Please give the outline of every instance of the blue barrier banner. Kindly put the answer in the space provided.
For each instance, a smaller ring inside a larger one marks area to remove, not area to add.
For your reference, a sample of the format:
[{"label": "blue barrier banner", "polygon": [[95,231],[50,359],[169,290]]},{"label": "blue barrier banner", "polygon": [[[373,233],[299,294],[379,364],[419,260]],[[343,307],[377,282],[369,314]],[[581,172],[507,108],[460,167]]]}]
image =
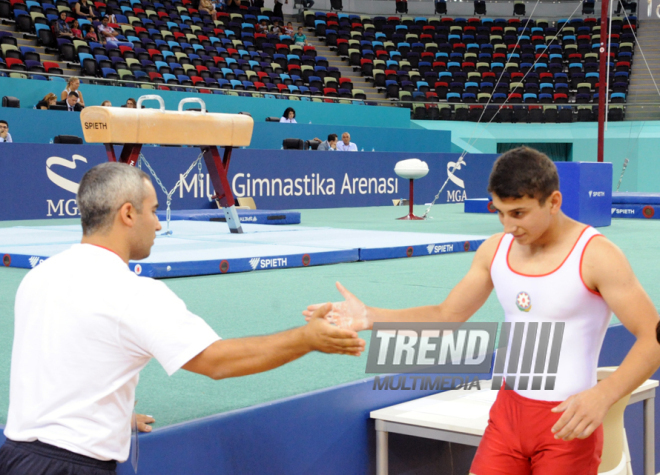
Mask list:
[{"label": "blue barrier banner", "polygon": [[580,222],[594,226],[607,226],[611,225],[612,181],[612,164],[607,162],[603,163],[591,162],[556,162],[560,183],[560,190],[563,196],[562,205],[562,211],[568,216]]},{"label": "blue barrier banner", "polygon": [[[392,199],[408,198],[409,188],[408,180],[400,178],[394,173],[395,164],[402,159],[416,158],[427,162],[430,170],[427,176],[415,182],[415,204],[430,203],[444,182],[448,182],[436,203],[462,202],[467,198],[487,198],[487,182],[496,154],[467,155],[461,164],[457,166],[459,154],[441,153],[390,153],[368,152],[341,153],[329,152],[237,149],[233,151],[229,172],[229,179],[236,197],[252,196],[259,209],[290,209],[383,206],[392,205]],[[106,149],[98,145],[13,144],[3,147],[0,162],[3,171],[0,181],[0,220],[14,220],[73,217],[79,215],[75,200],[78,184],[85,172],[93,166],[107,161]],[[162,147],[145,146],[142,151],[166,189],[171,190],[180,179],[182,184],[173,194],[172,209],[202,209],[216,207],[210,199],[214,192],[203,161],[201,174],[196,166],[185,179],[184,174],[200,154],[200,149],[188,147]],[[154,180],[162,210],[167,198]]]}]

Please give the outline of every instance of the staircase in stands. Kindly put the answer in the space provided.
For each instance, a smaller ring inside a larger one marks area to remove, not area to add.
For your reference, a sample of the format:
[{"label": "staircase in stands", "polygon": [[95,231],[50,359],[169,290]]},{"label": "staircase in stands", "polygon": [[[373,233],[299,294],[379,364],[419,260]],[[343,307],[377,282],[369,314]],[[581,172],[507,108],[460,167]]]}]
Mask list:
[{"label": "staircase in stands", "polygon": [[[660,97],[641,53],[642,50],[656,82],[660,88],[660,43],[658,39],[660,35],[660,21],[646,20],[640,22],[637,34],[638,45],[635,49],[634,59],[631,71],[631,78],[627,102],[625,120],[660,120]],[[648,104],[655,103],[655,105],[634,105],[637,104]]]},{"label": "staircase in stands", "polygon": [[[54,54],[48,53],[46,52],[46,48],[38,44],[36,37],[33,35],[26,35],[16,31],[15,23],[4,20],[0,25],[0,31],[6,31],[12,33],[17,40],[17,45],[20,49],[21,46],[26,46],[35,48],[40,57],[41,62],[49,61],[58,63],[66,76],[80,76],[80,70],[77,66],[73,69],[69,68],[66,62],[60,61],[58,53],[54,50],[52,50]],[[57,94],[59,99],[59,91]]]},{"label": "staircase in stands", "polygon": [[[384,95],[377,90],[365,77],[361,76],[360,70],[354,71],[352,66],[349,65],[347,59],[343,59],[338,55],[336,51],[325,45],[325,41],[317,36],[313,28],[305,28],[304,23],[297,22],[295,18],[285,18],[284,22],[291,21],[295,26],[296,31],[298,26],[302,26],[305,29],[308,42],[314,46],[317,51],[317,56],[327,57],[330,67],[337,67],[341,73],[342,77],[346,77],[350,78],[354,89],[363,89],[367,97],[367,101],[384,101]],[[384,103],[378,105],[388,105]]]}]

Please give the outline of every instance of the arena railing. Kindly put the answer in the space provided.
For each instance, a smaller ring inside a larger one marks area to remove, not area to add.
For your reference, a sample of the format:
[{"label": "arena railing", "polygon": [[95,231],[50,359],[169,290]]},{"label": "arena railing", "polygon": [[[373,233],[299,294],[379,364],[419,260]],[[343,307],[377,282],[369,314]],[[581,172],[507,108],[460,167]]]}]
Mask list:
[{"label": "arena railing", "polygon": [[[311,96],[304,94],[291,94],[276,92],[250,91],[216,88],[218,87],[179,85],[139,81],[78,76],[83,83],[92,84],[118,86],[147,91],[160,90],[158,86],[164,86],[170,88],[169,90],[202,94],[200,90],[212,90],[214,95],[229,95],[235,97],[241,93],[250,94],[246,97],[263,98],[267,94],[281,100],[288,100],[292,97],[300,98],[301,96],[312,97],[321,101],[312,101],[319,103],[329,102],[342,104],[369,105],[409,108],[413,115],[415,107],[424,106],[435,107],[442,106],[463,107],[478,106],[491,109],[512,106],[516,108],[535,108],[548,106],[560,108],[570,107],[575,110],[584,107],[592,107],[598,104],[593,102],[585,103],[503,103],[482,103],[476,102],[468,103],[464,102],[452,103],[445,101],[421,101],[417,100],[405,101],[388,99],[366,100],[351,98],[342,98],[326,96]],[[641,110],[657,114],[656,120],[660,120],[660,102],[636,102],[632,103],[609,103],[610,107],[624,106],[625,111]],[[0,69],[0,72],[21,74],[27,76],[39,76],[63,78],[70,77],[67,75]],[[144,89],[144,85],[152,86]]]}]

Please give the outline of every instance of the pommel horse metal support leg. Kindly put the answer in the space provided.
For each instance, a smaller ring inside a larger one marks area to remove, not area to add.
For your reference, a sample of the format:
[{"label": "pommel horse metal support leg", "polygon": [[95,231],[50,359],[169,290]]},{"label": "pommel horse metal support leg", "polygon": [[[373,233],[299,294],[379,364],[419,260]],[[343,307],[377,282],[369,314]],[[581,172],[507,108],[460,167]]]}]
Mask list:
[{"label": "pommel horse metal support leg", "polygon": [[[207,113],[205,103],[199,98],[184,98],[179,104],[178,111],[166,111],[163,99],[155,94],[139,97],[136,109],[107,108],[94,106],[86,108],[81,112],[81,122],[87,143],[104,143],[109,161],[125,163],[134,166],[139,162],[142,144],[186,145],[200,147],[215,193],[216,202],[224,208],[227,223],[232,234],[243,232],[235,207],[235,201],[227,175],[232,149],[236,147],[249,146],[254,123],[251,117],[244,115]],[[160,109],[141,109],[144,100],[157,100],[160,104]],[[183,111],[183,104],[192,102],[201,104],[201,111]],[[118,160],[114,150],[114,144],[124,144]],[[224,157],[220,157],[218,147],[224,147]]]},{"label": "pommel horse metal support leg", "polygon": [[231,188],[227,177],[227,173],[231,157],[232,147],[225,147],[223,159],[221,160],[217,147],[213,146],[211,147],[202,147],[202,151],[209,175],[216,192],[215,198],[219,204],[223,207],[227,224],[231,233],[243,233],[239,218],[235,206],[235,202]]}]

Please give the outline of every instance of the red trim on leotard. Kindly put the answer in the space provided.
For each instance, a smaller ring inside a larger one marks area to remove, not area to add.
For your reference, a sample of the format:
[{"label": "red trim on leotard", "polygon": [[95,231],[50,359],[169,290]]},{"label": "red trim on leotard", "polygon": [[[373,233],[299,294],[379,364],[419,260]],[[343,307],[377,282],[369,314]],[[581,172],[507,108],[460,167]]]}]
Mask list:
[{"label": "red trim on leotard", "polygon": [[494,255],[492,259],[490,264],[489,271],[492,271],[492,266],[496,257],[500,246],[503,239],[506,235],[507,234],[503,234],[499,241]]},{"label": "red trim on leotard", "polygon": [[581,232],[570,251],[559,266],[555,269],[545,274],[539,275],[534,275],[526,274],[518,272],[511,268],[509,261],[509,256],[511,249],[512,245],[514,241],[513,238],[509,246],[506,257],[506,262],[508,267],[510,271],[518,275],[529,277],[542,277],[550,275],[554,273],[559,270],[570,256],[584,233],[590,226],[586,226]]},{"label": "red trim on leotard", "polygon": [[579,270],[580,278],[583,284],[588,291],[596,295],[601,296],[601,293],[597,291],[590,289],[585,282],[583,278],[582,271],[582,265],[584,257],[584,254],[587,247],[593,238],[597,237],[602,236],[602,234],[598,234],[593,236],[588,240],[583,249],[582,252],[580,259],[580,265]]}]

